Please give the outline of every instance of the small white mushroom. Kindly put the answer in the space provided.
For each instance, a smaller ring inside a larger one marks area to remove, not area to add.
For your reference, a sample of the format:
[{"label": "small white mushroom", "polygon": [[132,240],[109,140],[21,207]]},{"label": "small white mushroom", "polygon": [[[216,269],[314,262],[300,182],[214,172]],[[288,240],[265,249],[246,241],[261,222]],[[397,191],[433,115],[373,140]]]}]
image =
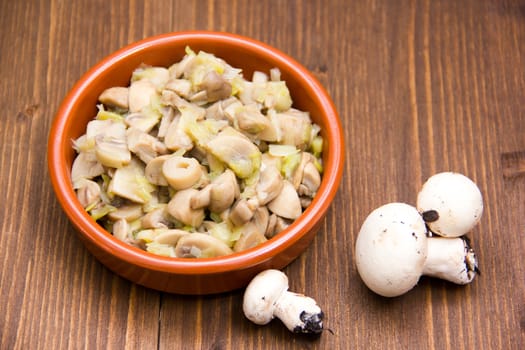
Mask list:
[{"label": "small white mushroom", "polygon": [[323,330],[323,322],[324,314],[314,299],[301,294],[288,291],[289,286],[287,277],[283,272],[273,269],[263,271],[256,275],[246,288],[243,299],[243,311],[246,317],[251,321],[259,325],[264,325],[268,323],[275,317],[279,318],[289,330],[295,333],[321,334]]},{"label": "small white mushroom", "polygon": [[459,237],[468,233],[478,223],[481,218],[483,210],[483,201],[481,192],[475,183],[470,179],[462,174],[451,172],[443,172],[432,176],[425,182],[417,198],[417,207],[431,231],[443,237]]},{"label": "small white mushroom", "polygon": [[389,203],[378,208],[371,212],[362,225],[356,241],[355,254],[357,270],[364,283],[374,292],[385,297],[393,297],[401,295],[412,289],[417,283],[422,274],[426,274],[448,280],[455,283],[459,281],[463,284],[471,282],[477,271],[477,266],[472,249],[465,244],[465,240],[461,238],[446,239],[448,241],[432,241],[428,238],[425,222],[415,207],[404,203]]}]

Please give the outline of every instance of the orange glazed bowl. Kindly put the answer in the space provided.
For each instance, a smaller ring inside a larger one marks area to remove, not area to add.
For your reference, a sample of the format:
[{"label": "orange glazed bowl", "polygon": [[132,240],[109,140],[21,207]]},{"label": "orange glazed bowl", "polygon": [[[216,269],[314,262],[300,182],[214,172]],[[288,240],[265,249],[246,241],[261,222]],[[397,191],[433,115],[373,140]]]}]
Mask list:
[{"label": "orange glazed bowl", "polygon": [[[255,40],[231,34],[202,31],[190,31],[165,34],[148,38],[123,48],[104,59],[85,74],[76,84],[62,103],[51,127],[48,144],[48,163],[52,185],[59,202],[70,220],[78,230],[79,236],[87,248],[100,262],[120,276],[138,284],[157,290],[181,294],[208,294],[225,292],[245,287],[258,272],[268,268],[282,269],[300,255],[312,241],[335,195],[342,176],[343,166],[344,143],[341,125],[336,109],[327,93],[314,76],[293,59],[275,49]],[[290,91],[294,107],[309,112],[312,120],[320,126],[323,139],[323,172],[321,185],[314,199],[295,222],[269,240],[253,248],[220,257],[195,259],[166,257],[155,255],[120,241],[90,217],[77,199],[70,176],[73,161],[76,155],[72,141],[85,133],[87,124],[97,113],[98,97],[105,89],[116,86],[128,86],[133,71],[142,64],[167,67],[181,60],[185,53],[186,45],[196,52],[202,50],[221,58],[234,67],[241,68],[246,79],[250,79],[255,70],[267,72],[276,66],[281,72],[281,79],[285,81]]]}]

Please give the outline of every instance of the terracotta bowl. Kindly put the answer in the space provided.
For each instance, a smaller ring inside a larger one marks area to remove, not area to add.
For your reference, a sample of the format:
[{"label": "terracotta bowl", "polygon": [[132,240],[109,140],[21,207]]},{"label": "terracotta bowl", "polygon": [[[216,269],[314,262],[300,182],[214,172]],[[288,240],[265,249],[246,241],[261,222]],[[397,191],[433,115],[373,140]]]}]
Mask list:
[{"label": "terracotta bowl", "polygon": [[[252,39],[225,33],[192,31],[166,34],[145,39],[122,49],[104,59],[85,74],[76,84],[64,100],[57,113],[50,132],[48,146],[48,163],[51,181],[58,199],[66,214],[78,230],[79,236],[89,251],[102,263],[117,274],[138,284],[157,290],[181,294],[207,294],[225,292],[245,287],[255,274],[265,269],[272,268],[282,269],[302,253],[313,239],[335,195],[342,175],[344,146],[341,124],[331,99],[315,77],[295,60],[273,48]],[[203,50],[225,59],[231,66],[242,68],[244,76],[250,80],[254,70],[268,71],[274,67],[278,67],[291,92],[295,107],[310,112],[312,119],[323,128],[321,133],[325,140],[323,153],[324,171],[321,187],[313,201],[300,218],[288,228],[266,242],[254,248],[223,257],[199,259],[169,258],[154,255],[119,241],[93,220],[77,201],[70,177],[70,172],[75,153],[72,147],[72,140],[85,133],[87,123],[95,117],[98,96],[105,89],[114,86],[127,86],[133,70],[141,64],[168,66],[182,58],[187,44],[195,51]]]}]

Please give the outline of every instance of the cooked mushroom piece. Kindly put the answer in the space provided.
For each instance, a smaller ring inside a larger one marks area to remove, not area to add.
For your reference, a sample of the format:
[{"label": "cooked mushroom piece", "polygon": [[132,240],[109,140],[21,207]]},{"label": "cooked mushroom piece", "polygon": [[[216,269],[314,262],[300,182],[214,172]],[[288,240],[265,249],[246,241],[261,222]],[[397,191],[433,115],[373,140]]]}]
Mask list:
[{"label": "cooked mushroom piece", "polygon": [[268,227],[270,214],[266,206],[260,206],[255,209],[255,211],[251,221],[257,228],[259,232],[265,234]]},{"label": "cooked mushroom piece", "polygon": [[210,204],[211,198],[211,193],[213,186],[212,184],[209,184],[203,188],[191,198],[191,202],[190,204],[193,210],[194,209],[198,209],[206,207]]},{"label": "cooked mushroom piece", "polygon": [[155,187],[145,179],[144,167],[143,163],[133,157],[131,162],[127,165],[115,170],[115,172],[109,184],[107,193],[110,195],[117,195],[121,197],[126,198],[134,202],[143,204],[147,202],[151,199],[151,193],[155,191]]},{"label": "cooked mushroom piece", "polygon": [[186,225],[193,227],[199,227],[202,223],[204,219],[205,214],[204,209],[191,209],[191,198],[197,194],[198,194],[198,190],[191,188],[190,188],[176,192],[168,204],[168,213],[174,217],[177,220]]},{"label": "cooked mushroom piece", "polygon": [[105,105],[117,107],[126,110],[129,108],[128,102],[129,98],[129,92],[127,87],[112,87],[103,91],[99,96],[98,100]]},{"label": "cooked mushroom piece", "polygon": [[236,226],[241,226],[247,222],[250,221],[254,214],[256,208],[250,202],[245,199],[240,199],[231,207],[229,218],[232,223]]},{"label": "cooked mushroom piece", "polygon": [[163,155],[155,158],[148,162],[145,168],[145,175],[148,181],[155,185],[164,186],[168,186],[168,183],[162,172],[163,165],[166,160],[173,156],[171,155]]},{"label": "cooked mushroom piece", "polygon": [[187,135],[182,126],[181,121],[181,115],[176,115],[171,122],[167,128],[166,133],[164,137],[164,142],[167,148],[173,151],[176,151],[180,149],[189,150],[193,148],[194,146],[192,139]]},{"label": "cooked mushroom piece", "polygon": [[282,144],[293,145],[302,150],[306,148],[311,135],[311,121],[308,114],[306,112],[302,112],[295,109],[291,109],[289,110],[278,114],[280,128],[282,137],[281,142]]},{"label": "cooked mushroom piece", "polygon": [[267,117],[262,114],[259,108],[256,104],[251,104],[239,108],[235,116],[239,127],[239,129],[252,134],[256,134],[260,133],[267,128],[271,127],[272,125],[270,121]]},{"label": "cooked mushroom piece", "polygon": [[142,109],[150,104],[152,96],[156,95],[156,87],[151,81],[144,79],[132,82],[129,88],[129,96],[128,100],[129,110],[131,113],[138,112],[142,111]]},{"label": "cooked mushroom piece", "polygon": [[168,228],[171,223],[168,216],[167,209],[166,210],[167,205],[164,204],[157,208],[151,211],[144,215],[141,219],[141,226],[146,229],[161,228]]},{"label": "cooked mushroom piece", "polygon": [[253,222],[248,222],[242,226],[241,232],[242,231],[241,235],[233,247],[233,250],[236,252],[252,248],[268,240],[259,229]]},{"label": "cooked mushroom piece", "polygon": [[223,99],[227,98],[231,96],[232,90],[232,86],[223,76],[219,74],[214,70],[209,70],[211,71],[207,72],[198,88],[200,88],[206,92],[206,98],[207,102],[212,102]]},{"label": "cooked mushroom piece", "polygon": [[165,145],[155,137],[140,130],[132,127],[129,127],[126,132],[128,149],[140,158],[143,162],[147,164],[156,157],[160,154],[165,154],[167,150]]},{"label": "cooked mushroom piece", "polygon": [[228,132],[222,131],[205,145],[206,149],[223,162],[240,178],[248,178],[258,171],[261,163],[261,153],[257,146],[245,137],[234,134],[228,134]]},{"label": "cooked mushroom piece", "polygon": [[226,210],[231,206],[235,199],[239,197],[240,191],[238,183],[234,173],[231,170],[227,169],[220,175],[212,180],[212,185],[210,193],[210,202],[208,207],[210,211],[216,213],[220,213]]},{"label": "cooked mushroom piece", "polygon": [[77,197],[79,201],[83,208],[87,208],[94,205],[101,200],[101,189],[98,183],[91,180],[86,179],[82,179],[77,182],[75,188]]},{"label": "cooked mushroom piece", "polygon": [[279,216],[289,219],[297,219],[302,213],[302,209],[299,197],[295,189],[291,183],[287,180],[283,180],[283,187],[281,191],[278,196],[268,203],[268,209],[272,212]]},{"label": "cooked mushroom piece", "polygon": [[171,245],[175,246],[182,237],[192,234],[187,231],[182,230],[178,229],[167,229],[165,230],[161,229],[161,232],[154,238],[153,242],[159,243],[160,244],[164,244]]},{"label": "cooked mushroom piece", "polygon": [[179,239],[175,248],[176,257],[187,258],[199,258],[214,257],[226,255],[233,253],[232,249],[222,241],[214,237],[204,233],[192,233],[184,236]]},{"label": "cooked mushroom piece", "polygon": [[170,79],[165,86],[165,90],[166,89],[170,90],[187,99],[189,99],[191,96],[192,85],[190,81],[186,79]]},{"label": "cooked mushroom piece", "polygon": [[115,221],[112,228],[112,232],[115,237],[120,240],[124,242],[128,242],[129,240],[129,236],[130,226],[127,220],[123,218]]},{"label": "cooked mushroom piece", "polygon": [[202,168],[198,161],[194,158],[189,158],[175,155],[170,157],[165,160],[162,166],[162,174],[170,186],[176,190],[181,190],[189,188],[198,182],[203,174]]},{"label": "cooked mushroom piece", "polygon": [[143,214],[142,205],[138,204],[126,204],[128,205],[123,205],[117,208],[116,210],[109,213],[108,216],[111,220],[117,221],[118,220],[123,219],[129,222],[140,218]]},{"label": "cooked mushroom piece", "polygon": [[97,158],[94,152],[80,152],[74,160],[72,165],[71,176],[73,183],[83,178],[87,179],[91,179],[100,175],[104,173],[104,168]]},{"label": "cooked mushroom piece", "polygon": [[308,162],[304,168],[302,181],[300,187],[299,195],[304,195],[313,198],[321,184],[321,176],[315,165],[311,162]]},{"label": "cooked mushroom piece", "polygon": [[279,170],[275,165],[271,164],[266,164],[262,163],[264,164],[261,168],[259,180],[256,186],[256,192],[258,201],[260,205],[265,205],[272,200],[278,196],[281,191],[283,187],[283,179]]}]

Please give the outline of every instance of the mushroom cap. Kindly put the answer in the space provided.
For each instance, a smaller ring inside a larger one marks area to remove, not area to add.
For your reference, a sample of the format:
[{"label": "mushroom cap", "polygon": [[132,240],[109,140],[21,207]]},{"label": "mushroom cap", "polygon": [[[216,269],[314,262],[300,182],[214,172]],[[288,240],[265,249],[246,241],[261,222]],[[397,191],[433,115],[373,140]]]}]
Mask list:
[{"label": "mushroom cap", "polygon": [[394,297],[405,293],[416,285],[422,273],[427,254],[427,240],[425,223],[416,208],[404,203],[390,203],[373,210],[364,221],[357,237],[355,251],[357,270],[364,283],[374,292],[386,297]]},{"label": "mushroom cap", "polygon": [[475,183],[470,179],[462,174],[451,172],[443,172],[431,176],[424,184],[417,198],[417,208],[422,214],[430,230],[439,235],[445,237],[459,237],[469,232],[480,220],[483,210],[483,201],[481,192]]},{"label": "mushroom cap", "polygon": [[243,311],[246,317],[251,321],[257,324],[262,325],[269,323],[274,317],[274,310],[276,302],[284,292],[288,291],[288,278],[283,272],[273,269],[269,269],[261,272],[252,279],[245,291],[243,299]]}]

